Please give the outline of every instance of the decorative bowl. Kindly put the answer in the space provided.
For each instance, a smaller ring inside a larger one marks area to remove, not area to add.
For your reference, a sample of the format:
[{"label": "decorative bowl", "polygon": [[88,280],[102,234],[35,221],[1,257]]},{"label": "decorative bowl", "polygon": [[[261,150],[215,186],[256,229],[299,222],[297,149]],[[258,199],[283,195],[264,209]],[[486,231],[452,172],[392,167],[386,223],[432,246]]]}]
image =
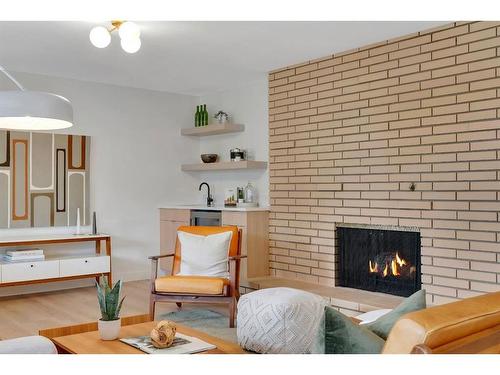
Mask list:
[{"label": "decorative bowl", "polygon": [[218,155],[216,154],[203,154],[202,153],[201,158],[204,163],[213,163],[217,161]]}]

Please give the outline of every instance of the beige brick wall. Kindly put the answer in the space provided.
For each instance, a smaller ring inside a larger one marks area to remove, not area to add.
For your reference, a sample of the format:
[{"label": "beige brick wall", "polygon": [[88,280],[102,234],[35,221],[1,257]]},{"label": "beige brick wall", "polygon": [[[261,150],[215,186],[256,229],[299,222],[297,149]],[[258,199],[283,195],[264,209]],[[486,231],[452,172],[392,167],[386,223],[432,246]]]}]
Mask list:
[{"label": "beige brick wall", "polygon": [[[500,289],[500,22],[460,22],[274,71],[269,74],[270,191],[271,205],[270,236],[271,271],[273,275],[335,286],[335,223],[355,223],[420,227],[422,239],[422,282],[430,295],[429,302],[440,303]],[[417,184],[414,193],[409,188],[411,183]]]}]

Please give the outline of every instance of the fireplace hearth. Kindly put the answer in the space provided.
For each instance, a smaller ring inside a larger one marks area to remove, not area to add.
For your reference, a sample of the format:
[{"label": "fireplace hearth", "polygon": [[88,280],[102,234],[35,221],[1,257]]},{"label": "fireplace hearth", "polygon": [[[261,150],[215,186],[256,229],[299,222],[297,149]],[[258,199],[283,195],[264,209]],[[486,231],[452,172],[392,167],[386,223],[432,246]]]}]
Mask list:
[{"label": "fireplace hearth", "polygon": [[408,296],[421,289],[420,233],[413,231],[344,227],[337,227],[339,261],[338,272],[339,276],[337,285],[347,287],[391,294],[401,296]]}]

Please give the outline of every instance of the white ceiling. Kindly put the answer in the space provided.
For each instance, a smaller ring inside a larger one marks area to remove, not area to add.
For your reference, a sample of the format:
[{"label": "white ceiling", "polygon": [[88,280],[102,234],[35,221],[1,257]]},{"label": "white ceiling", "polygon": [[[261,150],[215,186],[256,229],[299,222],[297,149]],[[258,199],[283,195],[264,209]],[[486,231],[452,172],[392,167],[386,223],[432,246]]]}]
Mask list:
[{"label": "white ceiling", "polygon": [[9,22],[0,22],[0,64],[13,71],[36,73],[141,88],[196,95],[232,88],[260,78],[268,71],[391,38],[427,29],[447,22],[348,22],[344,21],[318,22],[138,22],[142,30],[142,48],[137,54],[129,55],[121,50],[118,35],[114,34],[110,46],[104,49],[97,49],[90,44],[88,37],[90,29],[98,23],[84,22]]}]

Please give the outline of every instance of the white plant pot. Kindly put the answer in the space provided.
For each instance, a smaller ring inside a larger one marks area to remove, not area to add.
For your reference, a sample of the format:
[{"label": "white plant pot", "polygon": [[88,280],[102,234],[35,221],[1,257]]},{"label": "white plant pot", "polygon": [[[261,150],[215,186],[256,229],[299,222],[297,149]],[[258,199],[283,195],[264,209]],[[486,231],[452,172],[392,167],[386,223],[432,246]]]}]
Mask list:
[{"label": "white plant pot", "polygon": [[99,319],[98,322],[98,329],[100,337],[103,340],[114,340],[118,338],[120,332],[121,324],[121,319],[106,321]]}]

